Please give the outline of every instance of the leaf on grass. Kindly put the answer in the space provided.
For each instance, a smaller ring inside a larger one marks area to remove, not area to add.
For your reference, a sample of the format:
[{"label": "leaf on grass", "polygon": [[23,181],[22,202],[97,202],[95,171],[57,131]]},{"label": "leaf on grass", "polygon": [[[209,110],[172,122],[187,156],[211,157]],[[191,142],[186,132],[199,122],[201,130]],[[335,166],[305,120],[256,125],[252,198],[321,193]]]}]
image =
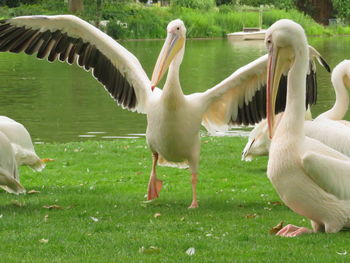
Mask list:
[{"label": "leaf on grass", "polygon": [[271,202],[268,203],[275,206],[283,206],[284,204],[282,202],[278,201],[273,201]]},{"label": "leaf on grass", "polygon": [[282,221],[275,226],[270,229],[269,232],[271,235],[276,235],[283,227],[284,222]]},{"label": "leaf on grass", "polygon": [[48,220],[49,215],[47,213],[44,217],[44,222],[47,222]]},{"label": "leaf on grass", "polygon": [[83,148],[77,148],[72,151],[76,152],[80,152],[83,151]]},{"label": "leaf on grass", "polygon": [[54,159],[50,158],[43,158],[42,161],[45,162],[51,162],[56,161]]},{"label": "leaf on grass", "polygon": [[154,216],[154,218],[157,218],[161,216],[161,214],[159,213],[155,213]]},{"label": "leaf on grass", "polygon": [[27,194],[36,194],[40,193],[40,191],[34,190],[35,189],[28,191]]},{"label": "leaf on grass", "polygon": [[150,248],[145,248],[143,245],[139,250],[140,253],[145,254],[157,254],[161,252],[161,249],[159,247],[153,246],[148,247]]},{"label": "leaf on grass", "polygon": [[254,218],[258,217],[257,216],[257,214],[253,213],[255,214],[249,214],[245,215],[245,218],[249,219]]},{"label": "leaf on grass", "polygon": [[98,222],[99,220],[99,219],[91,216],[90,217],[94,222]]},{"label": "leaf on grass", "polygon": [[49,241],[50,240],[46,239],[43,238],[39,240],[39,242],[45,244],[49,242]]},{"label": "leaf on grass", "polygon": [[25,203],[22,203],[17,200],[11,200],[11,204],[18,207],[24,207],[25,205]]},{"label": "leaf on grass", "polygon": [[186,254],[190,256],[193,256],[195,253],[196,252],[194,247],[191,247],[186,250]]},{"label": "leaf on grass", "polygon": [[348,254],[347,251],[337,251],[336,253],[339,255],[344,256]]},{"label": "leaf on grass", "polygon": [[47,206],[43,206],[43,208],[51,210],[55,210],[53,209],[58,210],[63,210],[64,208],[58,205],[45,205]]}]

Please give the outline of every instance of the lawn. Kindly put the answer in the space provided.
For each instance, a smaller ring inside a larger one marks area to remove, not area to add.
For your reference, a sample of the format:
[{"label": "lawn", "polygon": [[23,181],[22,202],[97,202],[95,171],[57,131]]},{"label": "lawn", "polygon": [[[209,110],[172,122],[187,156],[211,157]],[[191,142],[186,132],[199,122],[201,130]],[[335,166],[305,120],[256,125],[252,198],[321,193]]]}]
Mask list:
[{"label": "lawn", "polygon": [[[309,227],[309,222],[283,205],[266,177],[267,158],[260,158],[250,163],[240,161],[241,151],[247,138],[231,137],[203,137],[198,190],[199,208],[194,210],[187,209],[191,201],[191,184],[188,170],[162,167],[158,168],[158,176],[165,182],[160,198],[152,202],[144,202],[151,164],[151,156],[144,139],[128,140],[78,142],[63,144],[44,144],[35,146],[40,157],[49,157],[54,159],[42,173],[35,173],[26,167],[21,167],[21,181],[28,191],[35,190],[41,192],[19,196],[0,193],[0,262],[206,262],[345,262],[350,260],[349,232],[342,232],[335,234],[315,234],[291,238],[281,238],[269,234],[269,230],[281,221]],[[189,256],[186,252],[190,248],[194,248],[194,254]]]}]

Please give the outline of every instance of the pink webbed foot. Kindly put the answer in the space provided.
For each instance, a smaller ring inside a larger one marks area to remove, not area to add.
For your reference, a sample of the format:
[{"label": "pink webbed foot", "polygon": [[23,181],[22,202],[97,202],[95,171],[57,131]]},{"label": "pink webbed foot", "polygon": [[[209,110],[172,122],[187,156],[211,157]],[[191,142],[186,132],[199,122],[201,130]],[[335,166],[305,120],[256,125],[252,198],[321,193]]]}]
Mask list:
[{"label": "pink webbed foot", "polygon": [[283,228],[278,232],[276,234],[277,236],[288,237],[295,237],[304,234],[308,234],[312,233],[312,230],[309,229],[304,227],[300,227],[290,224],[289,224]]},{"label": "pink webbed foot", "polygon": [[152,200],[158,198],[162,187],[162,181],[156,178],[150,180],[148,187],[148,191],[147,200]]},{"label": "pink webbed foot", "polygon": [[197,200],[193,200],[191,204],[188,208],[191,209],[198,208],[199,206]]}]

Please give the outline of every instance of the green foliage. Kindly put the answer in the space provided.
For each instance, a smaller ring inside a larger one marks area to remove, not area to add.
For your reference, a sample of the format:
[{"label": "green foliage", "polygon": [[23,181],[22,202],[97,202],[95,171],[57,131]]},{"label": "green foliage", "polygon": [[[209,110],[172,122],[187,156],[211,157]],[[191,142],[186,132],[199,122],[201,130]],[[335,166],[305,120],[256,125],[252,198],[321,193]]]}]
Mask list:
[{"label": "green foliage", "polygon": [[217,6],[224,5],[232,5],[236,3],[236,0],[216,0],[216,4]]},{"label": "green foliage", "polygon": [[103,19],[110,20],[110,22],[108,25],[108,33],[114,37],[119,39],[128,38],[136,39],[139,38],[161,38],[165,37],[165,29],[167,24],[171,19],[171,17],[167,10],[159,7],[147,8],[142,5],[130,5],[126,6],[110,5],[103,11]]},{"label": "green foliage", "polygon": [[261,5],[266,6],[272,5],[276,7],[276,8],[285,9],[287,10],[295,8],[295,1],[297,0],[237,0],[237,3],[239,3],[239,5],[245,5],[249,6],[260,7]]},{"label": "green foliage", "polygon": [[[171,7],[161,7],[155,6],[147,7],[143,4],[119,2],[108,0],[103,1],[102,10],[98,12],[97,7],[96,0],[86,0],[84,11],[82,18],[91,22],[101,19],[110,21],[107,28],[107,33],[117,39],[163,38],[166,34],[165,30],[168,22],[174,19],[179,18],[183,19],[187,28],[187,36],[190,38],[213,37],[224,37],[228,33],[242,30],[242,27],[255,27],[259,26],[259,13],[244,7],[244,12],[240,6],[229,4],[225,4],[221,5],[217,8],[211,8],[215,5],[214,1],[184,1],[180,0],[172,1]],[[295,0],[289,0],[277,1],[275,4],[285,8],[284,10],[273,8],[264,8],[263,19],[263,27],[266,28],[279,19],[284,18],[289,18],[301,24],[305,29],[308,35],[327,35],[336,34],[340,32],[348,32],[346,28],[336,28],[334,27],[326,28],[314,22],[312,18],[294,9],[290,9]],[[21,15],[42,14],[58,14],[67,13],[67,4],[60,0],[44,1],[42,0],[41,5],[24,5],[14,8],[1,8],[0,13],[0,17],[8,17]],[[241,3],[256,5],[267,3],[267,0],[243,0],[239,2]],[[346,0],[335,0],[339,3]],[[196,8],[183,7],[185,6],[191,6]]]},{"label": "green foliage", "polygon": [[294,9],[292,10],[286,11],[274,9],[264,12],[263,23],[266,28],[273,24],[276,21],[284,18],[291,19],[302,25],[304,27],[305,31],[308,35],[315,35],[330,34],[330,31],[326,28],[321,25],[316,23],[311,17],[300,12]]},{"label": "green foliage", "polygon": [[350,0],[332,0],[333,6],[335,11],[338,18],[343,19],[346,23],[350,23]]},{"label": "green foliage", "polygon": [[32,4],[36,4],[41,0],[0,0],[0,6],[6,6],[11,8],[13,7],[17,7],[23,4],[25,5]]},{"label": "green foliage", "polygon": [[171,5],[179,7],[191,8],[194,9],[207,10],[211,9],[215,7],[215,0],[172,0],[171,3]]}]

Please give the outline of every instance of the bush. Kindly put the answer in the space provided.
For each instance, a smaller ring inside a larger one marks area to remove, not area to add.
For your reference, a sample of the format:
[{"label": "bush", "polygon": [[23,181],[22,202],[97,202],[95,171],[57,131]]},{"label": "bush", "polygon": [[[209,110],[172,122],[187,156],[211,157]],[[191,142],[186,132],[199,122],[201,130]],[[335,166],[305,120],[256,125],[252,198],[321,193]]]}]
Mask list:
[{"label": "bush", "polygon": [[172,0],[171,3],[171,5],[179,7],[183,7],[195,9],[204,10],[208,10],[213,8],[216,6],[215,1],[216,0]]},{"label": "bush", "polygon": [[333,0],[333,6],[335,11],[338,18],[340,18],[347,23],[350,23],[350,8],[349,10],[350,4],[350,0]]}]

